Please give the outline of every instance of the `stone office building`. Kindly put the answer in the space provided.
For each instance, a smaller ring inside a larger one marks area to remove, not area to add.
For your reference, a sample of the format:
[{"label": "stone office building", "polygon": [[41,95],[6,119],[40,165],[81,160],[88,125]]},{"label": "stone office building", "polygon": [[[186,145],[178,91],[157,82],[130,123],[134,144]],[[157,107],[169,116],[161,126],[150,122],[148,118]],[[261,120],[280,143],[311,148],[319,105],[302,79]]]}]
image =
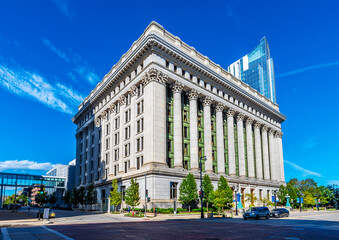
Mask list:
[{"label": "stone office building", "polygon": [[204,174],[209,174],[215,186],[221,175],[226,176],[231,186],[237,185],[243,197],[247,193],[255,193],[258,198],[271,197],[274,190],[284,183],[284,173],[281,124],[286,118],[279,111],[279,106],[204,56],[153,21],[140,37],[112,68],[79,107],[78,111],[72,120],[78,126],[76,136],[77,143],[76,160],[76,186],[87,186],[93,182],[96,186],[98,202],[109,197],[112,179],[117,179],[121,190],[129,186],[130,179],[134,178],[138,181],[141,200],[141,206],[145,202],[145,181],[151,200],[150,206],[173,207],[173,200],[178,197],[180,182],[190,172],[194,173],[198,182],[199,172],[199,157],[206,156],[207,160],[203,164]]}]

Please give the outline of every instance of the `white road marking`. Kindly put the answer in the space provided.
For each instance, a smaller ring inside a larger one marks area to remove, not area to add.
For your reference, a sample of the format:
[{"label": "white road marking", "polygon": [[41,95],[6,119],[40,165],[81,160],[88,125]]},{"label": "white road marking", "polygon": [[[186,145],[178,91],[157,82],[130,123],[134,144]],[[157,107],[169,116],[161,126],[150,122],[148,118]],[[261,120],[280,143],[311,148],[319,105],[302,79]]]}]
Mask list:
[{"label": "white road marking", "polygon": [[51,229],[45,226],[40,226],[46,230],[51,232],[67,240],[73,240],[75,239],[66,236],[61,233]]},{"label": "white road marking", "polygon": [[10,240],[11,238],[9,236],[8,232],[6,228],[1,228],[2,238],[4,240]]}]

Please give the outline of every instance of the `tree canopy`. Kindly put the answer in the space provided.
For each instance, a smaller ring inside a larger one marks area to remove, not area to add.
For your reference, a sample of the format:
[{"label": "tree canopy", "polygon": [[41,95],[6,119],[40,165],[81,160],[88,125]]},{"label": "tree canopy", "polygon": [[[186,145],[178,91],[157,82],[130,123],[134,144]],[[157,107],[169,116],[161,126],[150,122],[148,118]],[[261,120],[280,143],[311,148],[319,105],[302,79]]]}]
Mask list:
[{"label": "tree canopy", "polygon": [[134,207],[138,205],[140,200],[139,191],[139,186],[135,179],[131,179],[129,188],[127,188],[126,193],[125,199],[127,204],[131,206],[134,210]]},{"label": "tree canopy", "polygon": [[179,197],[179,201],[180,201],[187,206],[190,212],[191,205],[195,203],[196,203],[197,199],[198,199],[197,186],[194,176],[192,173],[189,173],[186,178],[184,178],[180,186],[179,191],[180,195]]}]

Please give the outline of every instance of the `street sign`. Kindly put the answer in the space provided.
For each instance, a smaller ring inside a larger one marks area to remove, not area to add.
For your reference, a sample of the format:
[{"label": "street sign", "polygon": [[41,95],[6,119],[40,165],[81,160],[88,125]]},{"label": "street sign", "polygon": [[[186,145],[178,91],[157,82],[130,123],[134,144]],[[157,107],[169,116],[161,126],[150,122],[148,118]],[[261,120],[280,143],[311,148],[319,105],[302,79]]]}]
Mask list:
[{"label": "street sign", "polygon": [[303,198],[301,198],[301,203],[304,203]]},{"label": "street sign", "polygon": [[297,203],[300,203],[300,199],[298,197],[297,199]]}]

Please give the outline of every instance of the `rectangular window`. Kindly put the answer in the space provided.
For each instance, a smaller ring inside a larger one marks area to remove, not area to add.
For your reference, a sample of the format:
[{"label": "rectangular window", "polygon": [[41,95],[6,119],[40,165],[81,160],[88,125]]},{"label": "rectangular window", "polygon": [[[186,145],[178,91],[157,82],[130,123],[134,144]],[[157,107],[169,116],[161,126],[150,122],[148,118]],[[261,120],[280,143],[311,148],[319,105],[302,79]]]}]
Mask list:
[{"label": "rectangular window", "polygon": [[137,133],[140,133],[141,129],[140,131],[141,128],[140,127],[141,122],[139,119],[137,122]]},{"label": "rectangular window", "polygon": [[188,144],[185,143],[184,146],[184,155],[187,156],[189,155],[188,148]]},{"label": "rectangular window", "polygon": [[188,138],[188,128],[186,127],[184,127],[184,138]]},{"label": "rectangular window", "polygon": [[141,143],[140,150],[143,150],[143,137],[141,137]]},{"label": "rectangular window", "polygon": [[94,135],[92,135],[91,143],[93,146],[94,142]]},{"label": "rectangular window", "polygon": [[201,127],[202,125],[201,116],[198,116],[198,127]]},{"label": "rectangular window", "polygon": [[106,127],[106,135],[109,135],[110,133],[110,124],[107,124]]},{"label": "rectangular window", "polygon": [[115,145],[119,144],[119,133],[116,133],[114,136],[115,141]]},{"label": "rectangular window", "polygon": [[114,168],[114,176],[118,175],[117,174],[117,165],[115,165]]},{"label": "rectangular window", "polygon": [[170,182],[170,199],[176,199],[177,197],[177,184],[179,183],[174,182]]},{"label": "rectangular window", "polygon": [[106,164],[109,164],[109,153],[106,153],[105,158],[106,156],[105,162],[106,160]]},{"label": "rectangular window", "polygon": [[140,157],[138,157],[137,160],[137,170],[141,169],[140,168]]},{"label": "rectangular window", "polygon": [[95,157],[94,156],[94,148],[91,148],[91,158]]},{"label": "rectangular window", "polygon": [[124,164],[125,166],[124,170],[125,168],[125,173],[127,173],[127,160]]},{"label": "rectangular window", "polygon": [[109,149],[109,138],[107,138],[106,141],[106,150]]},{"label": "rectangular window", "polygon": [[99,143],[98,146],[98,152],[100,155],[101,151],[101,143]]},{"label": "rectangular window", "polygon": [[184,110],[183,113],[183,121],[187,122],[187,110]]},{"label": "rectangular window", "polygon": [[141,151],[140,150],[140,139],[137,139],[137,145],[136,143],[137,147],[137,152]]}]

